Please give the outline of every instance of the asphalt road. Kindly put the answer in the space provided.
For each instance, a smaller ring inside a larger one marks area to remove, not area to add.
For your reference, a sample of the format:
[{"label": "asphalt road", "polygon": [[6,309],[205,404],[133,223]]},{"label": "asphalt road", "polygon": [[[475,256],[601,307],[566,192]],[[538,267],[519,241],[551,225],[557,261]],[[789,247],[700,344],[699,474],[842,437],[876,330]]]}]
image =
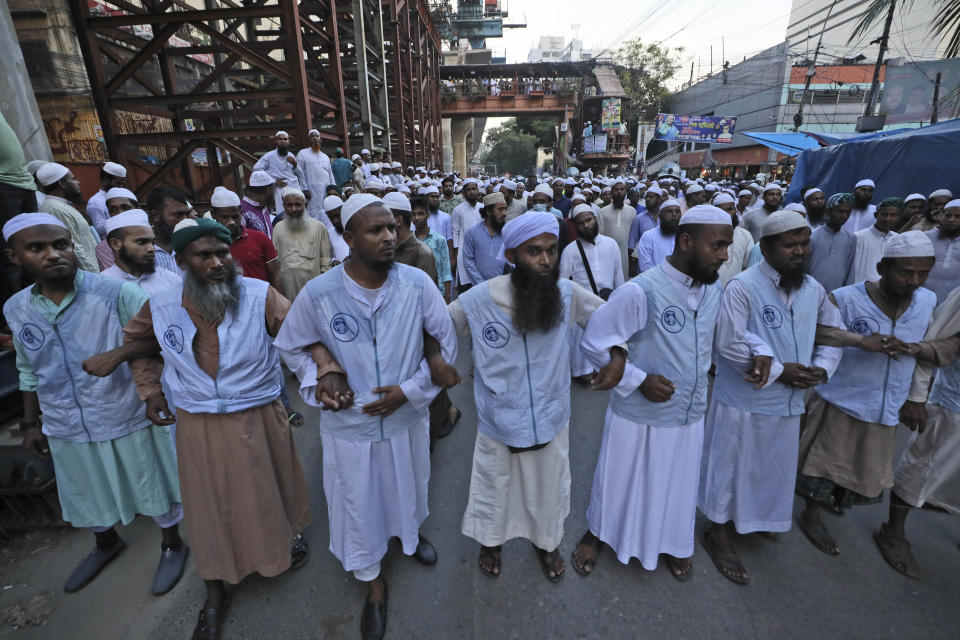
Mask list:
[{"label": "asphalt road", "polygon": [[[753,582],[739,587],[720,577],[698,542],[694,556],[694,580],[678,584],[664,566],[648,573],[636,562],[621,566],[609,550],[603,551],[595,574],[584,580],[569,568],[561,584],[547,583],[528,542],[519,539],[504,545],[502,577],[495,580],[482,575],[476,565],[477,545],[458,531],[466,501],[476,422],[470,382],[450,392],[465,416],[451,435],[436,446],[430,488],[431,513],[422,531],[439,548],[438,566],[424,568],[392,546],[383,567],[390,594],[387,638],[469,639],[702,638],[957,638],[960,634],[960,520],[929,511],[912,514],[907,528],[925,577],[921,582],[907,579],[886,566],[870,536],[885,516],[886,505],[859,506],[841,518],[824,516],[842,551],[831,558],[814,549],[796,528],[773,543],[757,536],[742,537],[737,544]],[[159,553],[159,533],[150,519],[141,518],[121,531],[129,548],[87,588],[73,595],[62,592],[62,583],[93,543],[90,533],[79,531],[41,531],[0,547],[0,612],[20,603],[46,621],[42,626],[0,626],[0,636],[30,639],[189,639],[205,590],[191,566],[178,586],[168,595],[153,598],[149,588]],[[307,567],[272,579],[251,576],[236,588],[224,638],[359,639],[359,616],[366,592],[329,553],[326,505],[323,496],[317,410],[303,408],[308,421],[294,436],[312,493],[313,523],[305,533],[313,551]],[[571,428],[572,509],[561,550],[567,559],[583,530],[607,397],[574,383]],[[469,382],[467,345],[461,344],[460,371]],[[699,518],[698,532],[707,524]]]}]

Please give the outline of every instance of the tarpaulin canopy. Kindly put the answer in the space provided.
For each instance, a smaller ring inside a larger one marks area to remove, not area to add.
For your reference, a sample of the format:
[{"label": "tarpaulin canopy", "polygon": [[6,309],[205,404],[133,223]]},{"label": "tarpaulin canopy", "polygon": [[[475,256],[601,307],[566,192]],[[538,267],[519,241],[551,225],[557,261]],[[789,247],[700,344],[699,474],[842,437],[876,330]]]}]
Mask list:
[{"label": "tarpaulin canopy", "polygon": [[819,148],[821,145],[816,139],[803,132],[745,132],[742,134],[757,141],[762,144],[779,152],[791,156],[795,156],[805,150],[813,148]]},{"label": "tarpaulin canopy", "polygon": [[947,188],[956,193],[960,191],[960,118],[926,127],[887,132],[826,147],[805,150],[799,156],[787,196],[788,202],[799,202],[802,198],[801,189],[816,185],[828,195],[839,192],[851,192],[856,182],[865,178],[872,178],[876,184],[874,203],[888,196],[904,197],[915,192],[927,194],[939,188]]}]

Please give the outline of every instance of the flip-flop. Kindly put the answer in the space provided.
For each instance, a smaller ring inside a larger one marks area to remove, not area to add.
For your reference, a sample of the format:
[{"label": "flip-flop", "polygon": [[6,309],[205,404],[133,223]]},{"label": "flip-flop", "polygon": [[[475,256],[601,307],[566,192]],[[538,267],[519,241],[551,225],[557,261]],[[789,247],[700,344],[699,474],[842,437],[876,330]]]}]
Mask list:
[{"label": "flip-flop", "polygon": [[816,548],[826,554],[831,555],[839,555],[839,550],[835,541],[821,522],[813,523],[806,523],[802,517],[798,515],[795,520],[799,528]]},{"label": "flip-flop", "polygon": [[905,539],[894,537],[887,534],[885,526],[881,525],[873,534],[874,541],[886,562],[898,572],[910,578],[917,579],[922,578],[922,572],[912,553],[910,542]]},{"label": "flip-flop", "polygon": [[557,572],[557,562],[562,560],[559,551],[556,549],[550,552],[545,551],[533,545],[534,549],[539,556],[541,568],[546,578],[553,583],[557,583],[561,581],[565,573],[558,573],[553,576],[549,575],[551,571]]},{"label": "flip-flop", "polygon": [[700,538],[702,545],[709,556],[722,576],[734,583],[741,585],[745,585],[749,584],[749,577],[745,578],[729,573],[731,571],[745,571],[745,568],[740,561],[734,548],[731,546],[720,548],[713,543],[709,530],[704,530]]},{"label": "flip-flop", "polygon": [[[578,574],[583,577],[589,577],[594,569],[600,552],[605,544],[601,540],[588,529],[576,546],[571,554],[571,565]],[[588,545],[597,551],[597,555],[592,558],[581,561],[577,560],[577,549],[582,544]]]},{"label": "flip-flop", "polygon": [[298,428],[304,424],[305,420],[304,416],[299,412],[293,409],[288,415],[288,421],[291,427]]},{"label": "flip-flop", "polygon": [[688,582],[693,576],[693,565],[691,561],[684,572],[679,565],[678,559],[666,553],[666,562],[671,575],[679,582]]},{"label": "flip-flop", "polygon": [[[500,574],[502,545],[499,545],[495,547],[489,547],[481,546],[480,554],[478,561],[478,565],[481,571],[486,575],[492,578],[498,578]],[[486,569],[480,561],[486,558],[490,558],[493,562],[491,569]],[[497,568],[496,572],[492,571],[493,568]]]}]

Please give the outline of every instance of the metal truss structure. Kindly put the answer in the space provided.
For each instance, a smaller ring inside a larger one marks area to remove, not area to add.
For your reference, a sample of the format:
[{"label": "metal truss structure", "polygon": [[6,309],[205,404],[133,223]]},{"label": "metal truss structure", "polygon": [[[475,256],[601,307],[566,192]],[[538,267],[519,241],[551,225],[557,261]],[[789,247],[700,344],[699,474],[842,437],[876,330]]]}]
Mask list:
[{"label": "metal truss structure", "polygon": [[327,146],[342,146],[347,154],[378,146],[406,165],[440,165],[441,123],[439,90],[440,40],[431,23],[425,0],[156,0],[69,0],[109,156],[139,170],[133,183],[140,197],[160,183],[183,188],[193,199],[204,200],[221,183],[239,187],[241,166],[255,163],[256,152],[272,148],[274,131],[287,130],[296,146],[306,146],[308,129],[316,128]]}]

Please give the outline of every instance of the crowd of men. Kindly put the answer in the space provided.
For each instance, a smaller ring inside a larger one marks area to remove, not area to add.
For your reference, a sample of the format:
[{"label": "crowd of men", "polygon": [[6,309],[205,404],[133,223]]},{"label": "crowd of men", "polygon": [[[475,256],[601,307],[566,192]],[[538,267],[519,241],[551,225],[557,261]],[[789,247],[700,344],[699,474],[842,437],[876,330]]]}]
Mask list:
[{"label": "crowd of men", "polygon": [[[308,563],[309,495],[290,429],[305,422],[289,403],[286,368],[303,403],[324,409],[319,423],[331,553],[369,589],[360,620],[363,638],[384,637],[389,594],[380,563],[392,537],[421,564],[435,565],[439,551],[419,532],[428,512],[431,451],[462,417],[445,390],[462,381],[455,367],[459,335],[469,338],[477,431],[461,532],[479,543],[477,569],[493,579],[500,576],[505,543],[517,537],[529,540],[546,580],[557,582],[566,575],[561,546],[570,509],[570,430],[600,426],[570,424],[572,379],[610,394],[584,532],[569,559],[584,578],[594,572],[606,545],[622,564],[636,557],[647,571],[663,560],[679,582],[691,579],[697,509],[711,522],[699,541],[721,575],[740,585],[751,579],[735,548],[739,536],[755,533],[772,540],[795,523],[817,549],[833,556],[841,551],[820,516],[889,497],[889,517],[873,534],[882,557],[899,573],[921,577],[904,528],[910,509],[929,506],[960,514],[960,202],[946,189],[871,202],[877,185],[867,177],[839,194],[804,185],[802,202],[784,204],[784,184],[664,177],[465,177],[391,162],[388,156],[323,154],[318,131],[297,155],[282,130],[239,191],[218,185],[207,207],[194,206],[176,189],[157,187],[141,198],[127,188],[128,166],[104,163],[97,193],[84,203],[82,186],[66,165],[15,158],[3,166],[4,316],[16,353],[23,403],[23,444],[37,455],[53,457],[64,520],[95,535],[94,548],[66,580],[68,593],[86,587],[126,546],[115,527],[144,514],[161,527],[161,554],[151,589],[158,596],[176,586],[190,554],[207,590],[192,637],[220,638],[232,588],[251,572],[270,577]],[[897,425],[915,431],[899,462],[893,458]]]}]

